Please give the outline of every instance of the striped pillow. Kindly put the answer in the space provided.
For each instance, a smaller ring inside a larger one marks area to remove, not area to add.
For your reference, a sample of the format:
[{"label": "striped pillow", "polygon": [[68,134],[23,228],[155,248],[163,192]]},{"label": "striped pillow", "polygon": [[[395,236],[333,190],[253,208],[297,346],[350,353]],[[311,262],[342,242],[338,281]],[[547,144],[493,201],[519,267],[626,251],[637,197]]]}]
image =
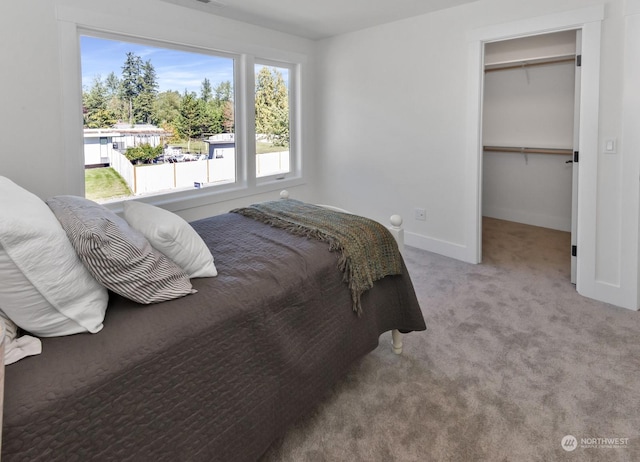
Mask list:
[{"label": "striped pillow", "polygon": [[129,226],[126,221],[108,209],[90,200],[75,196],[57,196],[46,200],[47,204],[60,222],[80,259],[94,277],[106,287],[114,292],[139,303],[146,304],[160,302],[184,296],[195,292],[187,274],[179,267],[158,251],[154,249],[143,235]]}]

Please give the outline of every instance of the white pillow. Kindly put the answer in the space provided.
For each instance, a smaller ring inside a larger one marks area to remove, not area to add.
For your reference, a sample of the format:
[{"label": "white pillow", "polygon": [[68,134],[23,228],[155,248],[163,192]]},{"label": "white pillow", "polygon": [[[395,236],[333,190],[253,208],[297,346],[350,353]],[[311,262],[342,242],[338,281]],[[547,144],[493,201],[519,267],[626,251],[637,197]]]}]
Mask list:
[{"label": "white pillow", "polygon": [[42,351],[41,339],[26,335],[18,336],[18,326],[12,321],[0,310],[0,325],[4,325],[4,365],[10,365],[26,357],[40,354]]},{"label": "white pillow", "polygon": [[130,226],[142,233],[156,250],[161,252],[179,266],[192,278],[217,276],[217,272],[211,252],[200,236],[189,223],[174,213],[149,204],[127,200],[124,204],[124,216]]},{"label": "white pillow", "polygon": [[82,197],[65,195],[49,198],[46,203],[60,222],[77,254],[91,274],[107,288],[125,297],[142,304],[149,304],[170,300],[194,293],[188,274],[166,256],[152,246],[143,234],[134,229],[122,218],[102,205]]},{"label": "white pillow", "polygon": [[35,335],[46,337],[67,335],[84,332],[97,332],[101,330],[108,301],[108,291],[92,277],[78,257],[56,217],[42,200],[4,177],[0,177],[0,277],[0,307],[9,318],[23,329]]}]

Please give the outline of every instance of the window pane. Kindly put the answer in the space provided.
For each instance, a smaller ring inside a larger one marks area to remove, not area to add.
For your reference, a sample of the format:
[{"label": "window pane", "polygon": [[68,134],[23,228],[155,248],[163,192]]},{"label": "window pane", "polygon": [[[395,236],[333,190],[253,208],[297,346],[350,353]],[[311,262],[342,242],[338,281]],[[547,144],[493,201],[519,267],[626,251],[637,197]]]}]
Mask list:
[{"label": "window pane", "polygon": [[139,195],[154,194],[236,182],[236,164],[234,102],[234,58],[152,46],[124,41],[81,35],[82,90],[83,104],[86,197],[102,202]]},{"label": "window pane", "polygon": [[290,172],[290,112],[289,93],[290,69],[286,68],[256,64],[255,69],[255,115],[256,137],[256,177],[284,174]]}]

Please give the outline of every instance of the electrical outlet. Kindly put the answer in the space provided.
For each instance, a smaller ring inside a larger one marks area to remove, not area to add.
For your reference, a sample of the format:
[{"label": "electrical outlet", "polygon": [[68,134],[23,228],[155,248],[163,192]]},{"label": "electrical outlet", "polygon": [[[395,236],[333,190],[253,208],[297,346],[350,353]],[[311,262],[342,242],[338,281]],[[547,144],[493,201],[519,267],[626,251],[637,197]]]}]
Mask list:
[{"label": "electrical outlet", "polygon": [[606,139],[604,145],[604,153],[607,154],[616,154],[616,148],[617,140],[615,139]]},{"label": "electrical outlet", "polygon": [[426,221],[426,210],[421,208],[416,208],[414,209],[415,215],[415,219],[418,220],[422,221]]}]

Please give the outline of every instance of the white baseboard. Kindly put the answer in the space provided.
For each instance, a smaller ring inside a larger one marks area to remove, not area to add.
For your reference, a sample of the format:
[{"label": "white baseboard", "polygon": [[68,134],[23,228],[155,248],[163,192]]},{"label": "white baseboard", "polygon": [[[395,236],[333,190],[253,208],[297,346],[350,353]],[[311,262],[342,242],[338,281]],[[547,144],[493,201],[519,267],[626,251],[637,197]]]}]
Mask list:
[{"label": "white baseboard", "polygon": [[[612,284],[601,281],[595,281],[596,283],[592,286],[583,287],[580,283],[576,290],[583,296],[631,310],[640,311],[640,309],[635,298],[635,291],[628,292],[623,290],[619,285]],[[429,237],[415,233],[405,231],[404,238],[404,242],[406,246],[414,247],[458,260],[473,263],[477,263],[469,259],[468,250],[467,246]]]},{"label": "white baseboard", "polygon": [[468,261],[468,251],[466,246],[438,239],[432,238],[422,235],[405,231],[405,245],[435,253],[462,261]]},{"label": "white baseboard", "polygon": [[518,210],[514,210],[495,207],[483,206],[483,216],[535,226],[570,232],[571,230],[571,217],[563,217],[532,213]]}]

